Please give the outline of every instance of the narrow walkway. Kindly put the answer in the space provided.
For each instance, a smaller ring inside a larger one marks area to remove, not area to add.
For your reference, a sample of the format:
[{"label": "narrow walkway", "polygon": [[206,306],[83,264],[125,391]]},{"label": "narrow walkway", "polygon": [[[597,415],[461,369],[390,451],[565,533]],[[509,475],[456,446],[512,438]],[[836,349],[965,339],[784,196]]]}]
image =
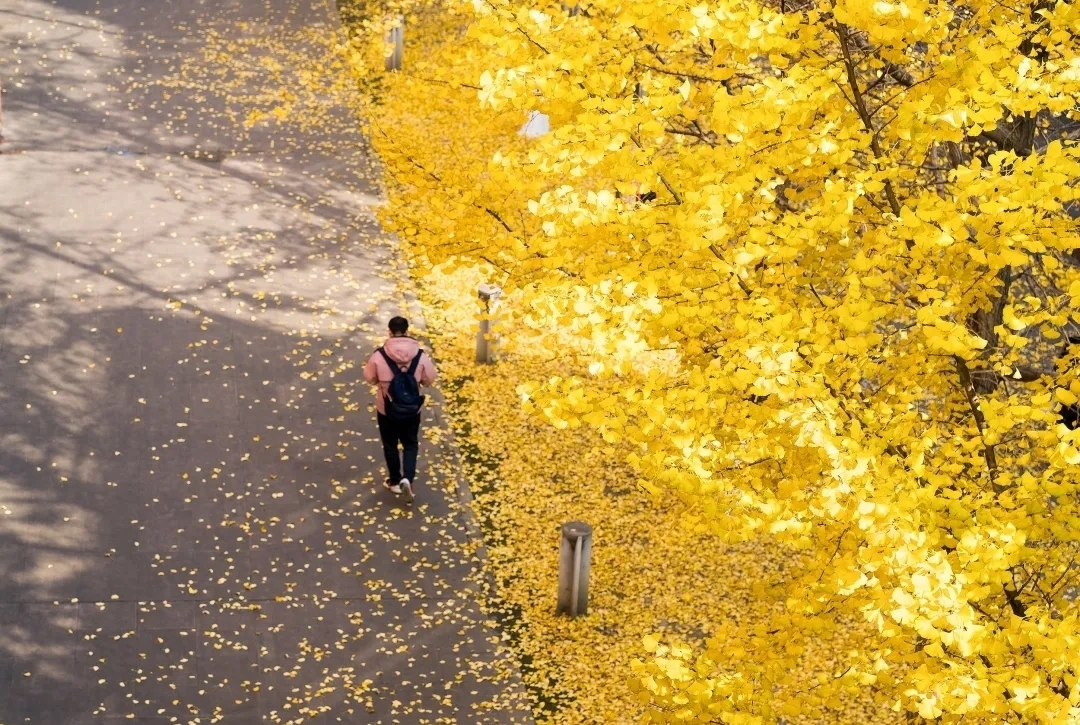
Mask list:
[{"label": "narrow walkway", "polygon": [[[401,304],[395,251],[374,220],[361,138],[349,134],[346,110],[334,136],[306,135],[286,124],[246,136],[224,117],[225,100],[198,89],[168,89],[157,83],[199,52],[206,33],[280,33],[337,22],[333,9],[319,0],[0,0],[0,82],[4,88],[0,178],[0,725],[112,723],[525,723],[511,669],[475,603],[479,576],[447,452],[427,442],[417,509],[405,510],[381,487],[380,447],[359,364]],[[429,412],[428,432],[438,428],[437,410]]]}]

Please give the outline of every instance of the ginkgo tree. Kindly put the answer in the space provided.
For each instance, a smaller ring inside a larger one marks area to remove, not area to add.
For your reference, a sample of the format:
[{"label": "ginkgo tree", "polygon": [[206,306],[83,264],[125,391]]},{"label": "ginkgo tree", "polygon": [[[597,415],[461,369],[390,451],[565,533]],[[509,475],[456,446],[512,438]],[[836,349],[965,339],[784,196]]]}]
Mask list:
[{"label": "ginkgo tree", "polygon": [[[560,427],[593,426],[607,441],[628,445],[643,487],[658,495],[676,493],[694,506],[694,524],[728,543],[766,537],[791,550],[794,563],[769,588],[787,606],[770,621],[720,627],[703,650],[651,638],[632,675],[654,722],[764,723],[828,715],[858,693],[916,718],[946,722],[1080,722],[1080,630],[1074,598],[1080,551],[1080,433],[1063,423],[1080,396],[1080,348],[1067,339],[1080,333],[1080,236],[1072,216],[1080,173],[1080,4],[1062,1],[840,0],[582,2],[573,6],[536,0],[472,0],[469,36],[455,40],[451,64],[412,63],[396,84],[415,104],[446,102],[447,124],[436,130],[375,128],[392,200],[388,219],[411,238],[421,261],[489,264],[526,322],[551,333],[552,347],[579,354],[582,366],[563,377],[523,384],[524,405]],[[803,677],[814,641],[856,621],[869,628],[863,646]],[[548,115],[552,132],[530,142],[505,131],[534,110]],[[481,127],[500,129],[501,136],[463,137]],[[486,121],[453,123],[463,111]]]}]

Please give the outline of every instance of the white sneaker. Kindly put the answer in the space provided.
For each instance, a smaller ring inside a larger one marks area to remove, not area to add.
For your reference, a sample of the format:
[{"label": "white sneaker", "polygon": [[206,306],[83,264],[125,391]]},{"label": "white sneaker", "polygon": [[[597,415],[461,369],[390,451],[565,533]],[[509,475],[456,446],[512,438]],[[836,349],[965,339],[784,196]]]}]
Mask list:
[{"label": "white sneaker", "polygon": [[396,495],[400,495],[402,492],[402,488],[400,484],[391,485],[386,488]]},{"label": "white sneaker", "polygon": [[411,504],[415,499],[412,484],[406,477],[400,481],[400,488],[404,495],[406,503]]}]

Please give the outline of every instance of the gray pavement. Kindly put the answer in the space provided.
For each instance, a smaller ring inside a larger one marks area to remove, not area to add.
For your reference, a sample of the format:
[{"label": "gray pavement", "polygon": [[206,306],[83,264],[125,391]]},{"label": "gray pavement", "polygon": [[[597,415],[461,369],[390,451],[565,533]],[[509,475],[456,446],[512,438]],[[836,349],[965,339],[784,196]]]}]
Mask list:
[{"label": "gray pavement", "polygon": [[[332,5],[285,0],[0,0],[0,82],[3,86],[3,142],[0,146],[0,725],[111,723],[527,723],[512,665],[475,603],[482,577],[446,442],[426,442],[417,508],[408,511],[381,488],[380,445],[359,365],[390,317],[403,308],[397,251],[371,215],[377,197],[363,143],[342,107],[333,133],[306,135],[288,124],[245,133],[224,118],[226,100],[205,89],[168,88],[157,82],[199,52],[204,33],[276,33],[337,22]],[[443,427],[437,402],[425,421],[429,433]]]}]

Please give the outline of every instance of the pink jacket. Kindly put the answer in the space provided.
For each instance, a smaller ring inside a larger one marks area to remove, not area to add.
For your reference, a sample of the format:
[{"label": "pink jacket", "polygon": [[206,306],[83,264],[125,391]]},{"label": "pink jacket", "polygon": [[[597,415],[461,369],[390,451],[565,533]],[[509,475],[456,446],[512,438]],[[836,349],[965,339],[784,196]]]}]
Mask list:
[{"label": "pink jacket", "polygon": [[[394,374],[381,354],[377,351],[371,355],[364,368],[364,379],[371,384],[379,384],[376,396],[376,407],[378,412],[385,414],[384,401]],[[401,370],[406,371],[419,349],[419,343],[412,337],[389,337],[383,346],[388,356],[398,364]],[[431,358],[426,353],[422,355],[414,375],[420,385],[431,385],[435,381],[437,373]]]}]

